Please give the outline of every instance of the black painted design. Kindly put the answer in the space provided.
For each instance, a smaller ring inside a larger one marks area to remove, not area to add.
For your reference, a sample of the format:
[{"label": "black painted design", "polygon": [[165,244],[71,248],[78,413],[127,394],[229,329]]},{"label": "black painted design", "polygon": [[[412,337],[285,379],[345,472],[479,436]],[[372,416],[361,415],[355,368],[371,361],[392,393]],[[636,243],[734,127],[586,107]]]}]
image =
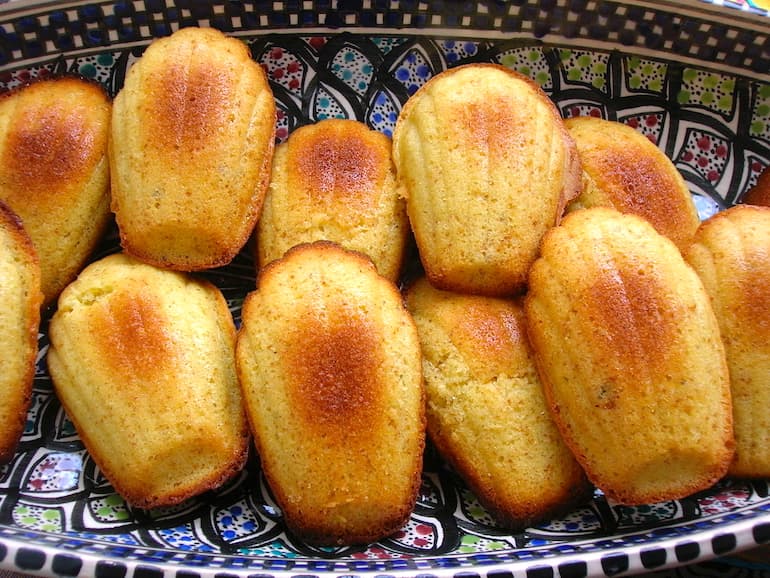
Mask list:
[{"label": "black painted design", "polygon": [[112,561],[100,561],[96,563],[95,572],[95,578],[125,578],[128,574],[128,567],[123,563]]},{"label": "black painted design", "polygon": [[604,572],[607,576],[613,576],[629,570],[629,559],[627,554],[621,553],[615,553],[606,556],[601,559],[601,565]]},{"label": "black painted design", "polygon": [[684,563],[696,560],[701,555],[701,548],[699,544],[695,542],[685,542],[676,545],[674,550],[677,560]]},{"label": "black painted design", "polygon": [[651,548],[649,549],[642,549],[640,552],[640,557],[642,564],[645,569],[650,570],[661,567],[668,561],[667,552],[664,548]]},{"label": "black painted design", "polygon": [[527,569],[526,574],[527,578],[554,578],[554,569],[549,566],[534,566]]},{"label": "black painted design", "polygon": [[755,526],[752,531],[753,537],[756,543],[763,544],[770,543],[770,522],[765,522]]},{"label": "black painted design", "polygon": [[588,574],[588,565],[583,561],[578,561],[574,562],[568,562],[557,565],[558,575],[562,578],[585,578]]},{"label": "black painted design", "polygon": [[711,539],[711,544],[714,554],[719,555],[723,555],[735,549],[737,544],[737,540],[734,534],[720,534]]},{"label": "black painted design", "polygon": [[17,552],[15,558],[15,563],[18,568],[29,571],[34,571],[42,569],[46,560],[46,556],[43,551],[32,548],[22,547]]},{"label": "black painted design", "polygon": [[77,556],[66,554],[55,554],[53,557],[51,567],[52,572],[58,576],[78,576],[82,568],[82,560]]}]

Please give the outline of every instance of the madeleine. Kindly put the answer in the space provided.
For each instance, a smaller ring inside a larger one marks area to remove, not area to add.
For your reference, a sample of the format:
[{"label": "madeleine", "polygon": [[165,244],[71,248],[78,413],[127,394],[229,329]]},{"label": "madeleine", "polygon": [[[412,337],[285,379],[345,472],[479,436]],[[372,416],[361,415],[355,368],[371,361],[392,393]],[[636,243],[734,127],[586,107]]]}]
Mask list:
[{"label": "madeleine", "polygon": [[733,421],[728,369],[717,320],[704,286],[672,241],[660,234],[643,218],[607,208],[590,208],[571,213],[544,238],[541,256],[532,268],[525,306],[529,334],[553,417],[564,438],[589,477],[610,498],[629,505],[681,498],[708,487],[725,475],[734,453]]},{"label": "madeleine", "polygon": [[770,406],[770,259],[770,208],[759,206],[737,205],[715,215],[701,225],[685,255],[687,260],[699,274],[709,295],[719,323],[730,373],[736,443],[735,458],[729,470],[730,475],[741,477],[770,477],[770,418],[766,409]]},{"label": "madeleine", "polygon": [[224,483],[243,467],[248,451],[249,432],[236,372],[234,354],[236,330],[226,302],[219,289],[208,282],[194,279],[187,274],[153,267],[124,254],[113,254],[89,265],[62,293],[49,327],[50,347],[46,358],[57,395],[91,456],[118,493],[133,506],[148,508],[173,505]]},{"label": "madeleine", "polygon": [[44,305],[53,302],[64,287],[76,277],[104,235],[110,219],[109,165],[107,152],[112,104],[105,90],[96,83],[72,77],[36,81],[0,97],[0,196],[23,221],[25,230],[32,240],[40,263]]},{"label": "madeleine", "polygon": [[230,262],[247,241],[260,214],[270,172],[274,144],[276,115],[274,99],[263,69],[252,59],[246,44],[214,29],[190,27],[153,42],[127,73],[124,85],[115,99],[109,152],[112,171],[112,204],[125,252],[148,263],[170,269],[192,271],[224,265]]},{"label": "madeleine", "polygon": [[557,109],[540,87],[528,78],[501,66],[486,64],[470,64],[448,70],[432,78],[405,103],[393,133],[393,154],[400,186],[406,198],[408,214],[428,281],[440,289],[500,297],[524,290],[528,269],[535,260],[543,233],[559,221],[566,204],[580,191],[580,166],[577,151]]},{"label": "madeleine", "polygon": [[424,401],[419,339],[412,318],[405,309],[396,285],[378,274],[370,258],[330,242],[320,241],[296,246],[261,271],[257,288],[245,300],[236,351],[237,368],[256,446],[265,475],[289,529],[308,542],[329,545],[369,543],[385,537],[402,527],[414,508],[421,479],[425,424]]}]

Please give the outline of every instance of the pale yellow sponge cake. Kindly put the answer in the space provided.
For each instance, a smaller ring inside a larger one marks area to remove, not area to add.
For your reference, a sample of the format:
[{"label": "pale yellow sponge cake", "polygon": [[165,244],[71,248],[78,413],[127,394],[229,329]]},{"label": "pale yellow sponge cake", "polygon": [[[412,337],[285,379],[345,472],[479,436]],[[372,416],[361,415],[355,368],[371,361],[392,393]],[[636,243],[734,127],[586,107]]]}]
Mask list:
[{"label": "pale yellow sponge cake", "polygon": [[148,263],[175,270],[196,271],[229,263],[248,240],[258,218],[269,178],[275,135],[276,110],[273,95],[262,67],[252,59],[247,45],[212,28],[188,27],[152,42],[126,75],[125,83],[114,101],[110,147],[112,175],[112,202],[124,251]]},{"label": "pale yellow sponge cake", "polygon": [[236,351],[237,366],[255,443],[266,478],[290,532],[313,544],[337,545],[375,542],[400,529],[407,521],[415,505],[420,484],[425,433],[424,397],[419,340],[414,322],[404,306],[396,285],[378,274],[370,259],[330,242],[322,241],[296,246],[261,271],[256,289],[244,301]]},{"label": "pale yellow sponge cake", "polygon": [[765,167],[761,172],[756,181],[745,193],[741,199],[741,203],[762,206],[770,207],[770,167]]},{"label": "pale yellow sponge cake", "polygon": [[109,169],[107,150],[112,105],[106,91],[97,83],[73,77],[63,77],[36,81],[8,93],[0,99],[0,196],[22,220],[26,231],[32,240],[39,258],[42,276],[41,285],[46,304],[53,302],[64,287],[76,277],[101,239],[110,220]]},{"label": "pale yellow sponge cake", "polygon": [[50,344],[47,362],[57,395],[91,456],[114,488],[129,503],[141,509],[173,505],[224,483],[242,468],[248,452],[249,432],[236,372],[234,354],[236,329],[225,299],[216,286],[183,273],[157,268],[123,254],[113,254],[89,265],[61,295],[49,328]]},{"label": "pale yellow sponge cake", "polygon": [[563,437],[590,478],[611,499],[625,504],[640,504],[680,498],[709,487],[725,475],[734,451],[733,423],[728,369],[717,320],[704,286],[672,241],[656,232],[643,218],[608,208],[590,208],[571,213],[544,237],[541,256],[532,267],[525,309],[529,334],[551,411]]},{"label": "pale yellow sponge cake", "polygon": [[583,183],[581,195],[570,205],[569,210],[598,206],[611,207],[625,213],[631,213],[641,216],[651,223],[657,231],[671,239],[681,250],[688,245],[700,223],[696,207],[690,191],[680,172],[663,151],[641,132],[626,124],[596,117],[585,116],[566,119],[565,123],[577,146],[583,170]]},{"label": "pale yellow sponge cake", "polygon": [[40,265],[31,240],[24,230],[19,217],[0,200],[0,304],[0,405],[0,464],[8,463],[13,457],[24,429],[31,396],[38,346],[38,334],[40,323],[40,309],[43,297],[40,287],[41,279]]},{"label": "pale yellow sponge cake", "polygon": [[500,65],[475,63],[459,66],[436,75],[408,99],[399,116],[393,134],[393,156],[421,260],[429,281],[440,289],[493,296],[503,296],[524,290],[528,270],[536,257],[542,235],[560,219],[567,202],[579,193],[581,174],[578,153],[557,109],[538,85],[526,77]]},{"label": "pale yellow sponge cake", "polygon": [[738,205],[718,213],[703,223],[696,234],[692,245],[685,253],[686,258],[699,274],[710,297],[719,322],[730,371],[736,444],[735,457],[728,474],[737,477],[770,477],[770,345],[770,207]]},{"label": "pale yellow sponge cake", "polygon": [[388,137],[355,120],[327,119],[297,129],[275,151],[271,181],[257,228],[257,252],[259,265],[263,266],[280,257],[294,245],[319,240],[335,241],[347,248],[365,253],[371,258],[382,275],[394,281],[398,279],[401,270],[409,228],[404,199],[399,196],[391,153],[391,142]]},{"label": "pale yellow sponge cake", "polygon": [[563,513],[588,500],[593,491],[584,473],[565,444],[549,413],[528,340],[521,301],[451,293],[436,289],[423,278],[408,287],[406,303],[416,322],[421,341],[426,392],[427,431],[439,452],[464,480],[499,523],[509,528],[524,528]]}]

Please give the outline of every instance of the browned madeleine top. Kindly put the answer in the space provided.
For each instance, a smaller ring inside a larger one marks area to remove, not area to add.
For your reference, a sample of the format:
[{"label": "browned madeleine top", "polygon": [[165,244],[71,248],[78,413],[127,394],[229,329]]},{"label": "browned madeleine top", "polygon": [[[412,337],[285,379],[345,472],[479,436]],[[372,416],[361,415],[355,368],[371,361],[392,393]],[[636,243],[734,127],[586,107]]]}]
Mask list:
[{"label": "browned madeleine top", "polygon": [[542,235],[560,219],[566,203],[579,193],[580,165],[577,151],[558,111],[541,88],[530,79],[502,66],[476,63],[452,68],[434,77],[411,96],[401,111],[393,132],[393,156],[421,259],[430,282],[441,289],[495,296],[508,295],[524,289],[527,270],[536,257]]},{"label": "browned madeleine top", "polygon": [[574,204],[580,207],[607,206],[625,213],[632,213],[642,217],[652,224],[657,231],[673,240],[681,250],[688,244],[699,224],[699,218],[690,192],[683,178],[669,158],[642,133],[623,123],[594,117],[575,117],[564,121],[578,148],[583,169],[583,189]]},{"label": "browned madeleine top", "polygon": [[94,168],[105,156],[108,133],[110,104],[105,92],[98,84],[71,77],[34,82],[4,96],[0,101],[0,121],[3,126],[3,145],[0,157],[2,165],[1,194],[11,206],[18,206],[29,214],[45,212],[52,222],[60,218],[60,213],[51,214],[51,203],[56,203],[60,208],[77,202],[80,189],[91,176]]},{"label": "browned madeleine top", "polygon": [[299,312],[296,320],[296,330],[287,335],[286,352],[283,362],[287,372],[288,396],[298,419],[303,420],[303,426],[323,436],[332,431],[347,445],[360,434],[364,434],[363,444],[368,438],[369,428],[378,422],[378,409],[382,395],[378,377],[378,368],[383,364],[382,353],[377,344],[385,337],[382,330],[353,307],[349,307],[342,295],[336,295],[326,302],[324,310],[309,309]]},{"label": "browned madeleine top", "polygon": [[73,77],[60,77],[37,81],[9,93],[0,99],[0,197],[23,219],[25,229],[33,241],[40,260],[42,289],[46,302],[52,301],[75,276],[103,234],[109,215],[109,176],[107,149],[110,121],[111,103],[104,89],[96,83]]},{"label": "browned madeleine top", "polygon": [[406,310],[396,285],[378,274],[370,259],[326,240],[296,246],[260,271],[257,289],[248,295],[244,303],[236,350],[236,361],[255,442],[266,477],[291,531],[315,543],[342,544],[369,542],[385,536],[401,527],[413,509],[419,484],[425,432],[424,396],[419,339],[413,320]]},{"label": "browned madeleine top", "polygon": [[260,213],[271,166],[275,132],[275,102],[263,69],[252,59],[247,45],[214,29],[191,27],[154,41],[127,73],[124,85],[115,99],[110,144],[112,179],[112,203],[125,251],[145,262],[177,270],[198,270],[228,263],[247,240]]},{"label": "browned madeleine top", "polygon": [[391,158],[391,143],[389,138],[358,121],[338,119],[326,119],[297,129],[275,151],[272,174],[261,218],[257,226],[257,250],[260,267],[278,258],[294,245],[319,240],[334,241],[349,249],[360,251],[369,256],[381,274],[395,281],[400,273],[409,228],[404,200],[400,196],[396,184],[395,170]]},{"label": "browned madeleine top", "polygon": [[288,165],[297,169],[288,176],[290,182],[321,207],[337,199],[358,205],[364,210],[372,206],[377,199],[377,195],[369,192],[379,190],[383,185],[390,167],[390,140],[384,135],[369,129],[364,125],[350,120],[330,119],[296,130],[291,136],[291,145],[288,150]]},{"label": "browned madeleine top", "polygon": [[[384,436],[388,432],[400,401],[397,392],[402,392],[408,405],[421,395],[420,380],[414,381],[414,369],[419,366],[419,355],[415,359],[416,330],[402,303],[396,286],[377,274],[370,259],[361,254],[345,250],[335,243],[320,241],[296,246],[281,259],[266,266],[259,274],[257,290],[248,296],[244,304],[244,323],[239,333],[240,371],[246,375],[253,393],[267,386],[266,375],[281,384],[284,393],[272,413],[282,411],[283,406],[300,422],[280,426],[306,431],[303,444],[315,438],[322,446],[344,448],[359,444],[364,449],[373,436]],[[253,415],[266,416],[262,402],[254,393],[250,396]],[[268,362],[252,369],[251,361],[267,356]],[[392,383],[393,375],[408,376],[403,382]],[[264,349],[276,354],[266,356]]]}]

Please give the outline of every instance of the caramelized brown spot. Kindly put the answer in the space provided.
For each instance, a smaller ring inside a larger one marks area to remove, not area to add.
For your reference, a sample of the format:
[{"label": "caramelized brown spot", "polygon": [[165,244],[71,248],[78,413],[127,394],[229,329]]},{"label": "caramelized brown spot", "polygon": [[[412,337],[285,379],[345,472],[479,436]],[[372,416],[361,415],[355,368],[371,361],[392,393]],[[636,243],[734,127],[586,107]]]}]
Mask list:
[{"label": "caramelized brown spot", "polygon": [[490,379],[501,374],[509,374],[528,362],[528,348],[523,331],[523,318],[516,310],[507,304],[488,301],[483,305],[469,303],[464,307],[450,336],[451,341],[464,353],[465,361],[476,376]]},{"label": "caramelized brown spot", "polygon": [[517,117],[516,112],[517,104],[512,100],[501,95],[492,100],[465,105],[457,111],[456,115],[459,120],[456,132],[463,141],[457,145],[485,152],[492,158],[507,157],[511,149],[517,150],[523,146],[526,120]]},{"label": "caramelized brown spot", "polygon": [[381,361],[379,343],[381,336],[370,320],[352,310],[343,309],[328,315],[309,311],[297,324],[302,328],[291,337],[285,362],[291,376],[293,405],[309,428],[319,428],[323,431],[340,430],[353,435],[357,431],[364,431],[373,417],[378,397],[378,369]]},{"label": "caramelized brown spot", "polygon": [[613,267],[605,267],[585,295],[581,306],[585,308],[594,329],[591,335],[597,355],[605,361],[608,369],[621,375],[642,376],[652,374],[664,363],[668,353],[665,345],[670,342],[673,328],[665,310],[664,295],[652,273],[646,274],[641,270],[619,270]]},{"label": "caramelized brown spot", "polygon": [[218,137],[220,126],[227,126],[227,116],[232,106],[234,87],[237,81],[223,68],[213,63],[203,62],[189,68],[176,64],[170,64],[164,72],[163,78],[159,83],[160,88],[154,98],[148,99],[150,106],[154,107],[149,116],[154,122],[151,132],[167,149],[200,150],[205,148],[208,142]]},{"label": "caramelized brown spot", "polygon": [[742,200],[742,203],[760,206],[766,206],[770,207],[770,167],[766,167],[760,174],[756,183],[747,191]]},{"label": "caramelized brown spot", "polygon": [[745,271],[740,274],[741,282],[742,297],[738,304],[741,318],[746,321],[742,325],[746,330],[754,335],[754,340],[758,343],[766,343],[770,337],[770,270],[768,266],[770,256],[762,252],[750,253],[748,261],[745,265]]},{"label": "caramelized brown spot", "polygon": [[297,167],[294,186],[298,190],[304,191],[315,200],[320,201],[328,199],[337,201],[341,199],[363,205],[370,204],[380,187],[385,174],[381,167],[388,167],[387,151],[363,135],[352,132],[337,131],[331,133],[319,131],[304,132],[304,137],[291,144],[289,165]]},{"label": "caramelized brown spot", "polygon": [[158,305],[152,297],[139,293],[118,292],[111,295],[104,313],[97,322],[95,329],[102,344],[106,363],[118,374],[124,377],[127,381],[146,380],[167,372],[172,364],[174,345],[165,328],[167,324],[163,313],[158,309]]},{"label": "caramelized brown spot", "polygon": [[7,142],[3,162],[5,169],[4,179],[15,191],[23,191],[26,198],[33,202],[35,198],[61,189],[61,183],[76,180],[91,169],[95,157],[104,152],[95,150],[94,135],[89,129],[89,123],[79,111],[45,103],[45,106],[19,106],[19,120],[11,125],[11,129],[6,136]]},{"label": "caramelized brown spot", "polygon": [[[682,193],[673,175],[666,170],[662,170],[655,158],[645,154],[641,154],[635,149],[608,148],[601,150],[596,159],[593,177],[611,197],[614,207],[622,212],[638,214],[647,220],[660,232],[665,234],[677,231],[680,225],[689,226],[689,222],[681,223]],[[671,210],[660,210],[667,206]]]}]

